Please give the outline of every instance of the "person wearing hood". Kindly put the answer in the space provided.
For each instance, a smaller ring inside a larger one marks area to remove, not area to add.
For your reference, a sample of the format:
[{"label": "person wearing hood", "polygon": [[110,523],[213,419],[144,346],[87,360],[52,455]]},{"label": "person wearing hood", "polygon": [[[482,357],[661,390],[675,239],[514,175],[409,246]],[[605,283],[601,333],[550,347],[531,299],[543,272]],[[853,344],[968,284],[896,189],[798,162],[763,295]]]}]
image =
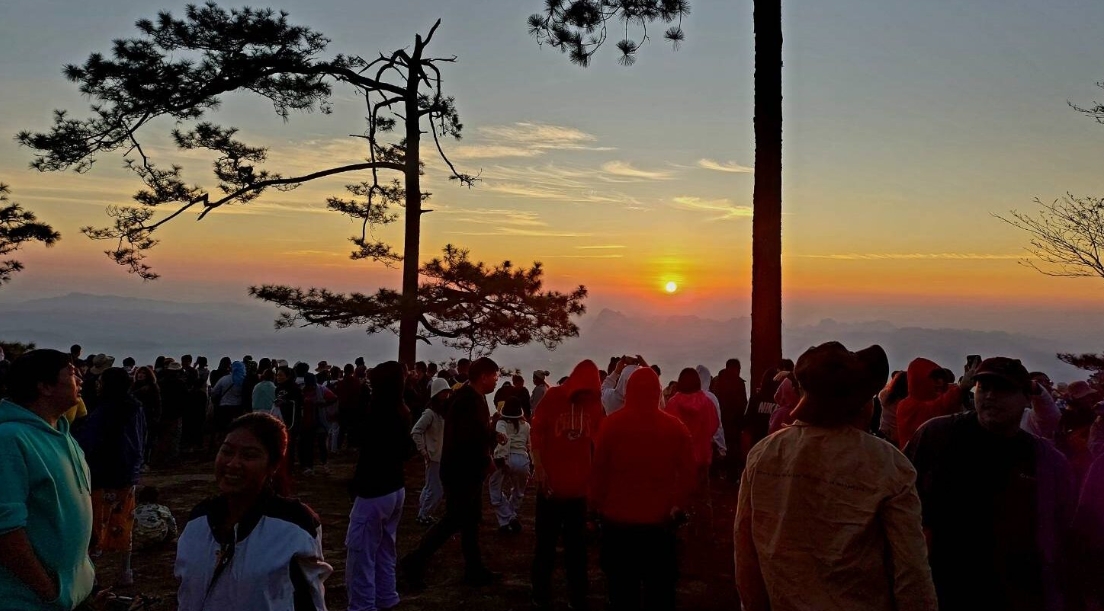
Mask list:
[{"label": "person wearing hood", "polygon": [[739,491],[734,533],[736,585],[746,611],[849,610],[936,611],[937,603],[920,523],[921,507],[916,488],[916,473],[907,459],[890,444],[865,432],[873,415],[873,397],[885,384],[890,370],[884,349],[876,345],[853,353],[834,341],[807,350],[797,361],[794,372],[804,394],[796,410],[795,424],[765,438],[749,452]]},{"label": "person wearing hood", "polygon": [[0,600],[5,608],[35,611],[73,610],[91,595],[94,582],[94,570],[88,554],[93,522],[90,474],[81,449],[69,433],[69,423],[61,416],[77,402],[80,383],[69,355],[58,351],[41,349],[27,352],[12,363],[8,380],[7,398],[0,401],[0,551]]},{"label": "person wearing hood", "polygon": [[602,381],[601,392],[601,398],[604,410],[607,416],[621,409],[625,402],[625,395],[629,378],[638,368],[647,367],[642,357],[636,357],[623,357],[617,361],[614,370]]},{"label": "person wearing hood", "polygon": [[542,398],[540,411],[534,411],[531,433],[532,456],[537,497],[535,527],[536,542],[532,570],[533,601],[538,610],[551,607],[551,583],[557,545],[562,535],[564,554],[564,566],[572,609],[585,610],[588,592],[586,535],[587,485],[591,474],[594,439],[605,416],[601,402],[601,383],[597,366],[592,360],[585,360],[576,365],[565,384],[549,388]]},{"label": "person wearing hood", "polygon": [[897,407],[897,440],[900,448],[904,448],[923,424],[931,419],[963,411],[963,401],[973,384],[973,374],[977,364],[971,366],[958,384],[949,384],[943,380],[943,368],[926,358],[917,358],[910,363],[907,369],[908,395],[900,401]]},{"label": "person wearing hood", "polygon": [[99,408],[89,416],[76,436],[85,454],[91,476],[94,527],[90,547],[97,556],[103,552],[123,554],[123,571],[118,584],[125,586],[133,585],[133,573],[131,567],[131,542],[135,505],[135,487],[139,480],[146,435],[146,421],[142,407],[130,392],[131,380],[125,369],[112,367],[102,372],[98,379]]},{"label": "person wearing hood", "polygon": [[222,376],[210,390],[211,402],[214,407],[214,427],[216,435],[223,434],[233,419],[242,414],[245,396],[243,395],[246,376],[246,365],[240,361],[234,361],[231,365],[229,375]]},{"label": "person wearing hood", "polygon": [[425,483],[419,499],[418,523],[427,526],[432,525],[436,521],[432,515],[444,497],[444,491],[440,478],[440,465],[445,419],[452,390],[447,380],[439,377],[433,379],[430,389],[430,400],[422,414],[411,430],[411,436],[416,447],[426,464]]},{"label": "person wearing hood", "polygon": [[675,593],[678,576],[676,527],[685,517],[683,510],[696,483],[693,448],[690,434],[684,424],[660,409],[661,386],[658,377],[649,367],[642,367],[632,373],[625,388],[624,407],[609,416],[601,426],[596,439],[591,479],[588,496],[591,508],[601,519],[601,565],[607,579],[611,609],[640,609],[642,601],[648,601],[648,609],[675,610]]},{"label": "person wearing hood", "polygon": [[712,391],[713,378],[708,368],[704,365],[698,365],[695,370],[699,376],[701,389],[702,391],[715,407],[718,423],[718,427],[712,438],[713,449],[715,448],[718,456],[722,459],[727,456],[728,449],[722,419],[721,406],[719,398]]},{"label": "person wearing hood", "polygon": [[748,401],[746,382],[741,376],[741,363],[737,358],[727,359],[725,368],[720,371],[713,383],[712,390],[719,400],[721,409],[721,427],[724,433],[728,455],[724,465],[729,482],[737,482],[743,467],[743,456],[740,450],[740,437],[743,427],[743,421]]},{"label": "person wearing hood", "polygon": [[699,372],[694,369],[686,368],[681,371],[677,382],[676,393],[667,404],[664,411],[680,420],[687,428],[690,434],[693,448],[694,459],[699,481],[704,481],[713,457],[712,451],[715,435],[719,428],[719,418],[716,407],[702,388]]},{"label": "person wearing hood", "polygon": [[793,424],[795,420],[794,412],[801,398],[801,391],[793,372],[781,372],[776,376],[778,385],[773,398],[777,407],[771,415],[768,430],[768,435],[775,433],[785,427]]}]

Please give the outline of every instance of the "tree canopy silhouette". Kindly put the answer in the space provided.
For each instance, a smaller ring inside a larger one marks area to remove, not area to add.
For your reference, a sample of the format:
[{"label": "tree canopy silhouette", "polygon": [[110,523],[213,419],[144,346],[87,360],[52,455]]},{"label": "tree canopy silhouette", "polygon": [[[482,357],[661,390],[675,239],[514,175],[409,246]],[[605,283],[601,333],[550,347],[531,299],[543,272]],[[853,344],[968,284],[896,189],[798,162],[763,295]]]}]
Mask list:
[{"label": "tree canopy silhouette", "polygon": [[[755,34],[754,116],[755,152],[753,201],[751,379],[756,380],[781,360],[782,297],[781,246],[782,216],[782,57],[781,0],[754,0],[753,27]],[[573,63],[587,67],[596,51],[607,41],[611,27],[624,27],[624,38],[615,45],[620,52],[619,63],[626,66],[634,64],[639,47],[649,39],[647,24],[659,22],[670,26],[663,35],[677,49],[686,37],[681,22],[690,12],[688,0],[545,0],[544,11],[528,17],[528,30],[542,44],[547,44],[567,54]]]},{"label": "tree canopy silhouette", "polygon": [[[469,187],[479,178],[459,172],[445,154],[442,139],[460,139],[462,127],[453,98],[444,94],[442,68],[457,58],[429,56],[427,49],[440,23],[439,19],[424,37],[416,34],[413,46],[368,59],[357,55],[324,56],[329,40],[307,27],[289,24],[287,13],[246,8],[226,10],[210,2],[202,6],[188,5],[182,20],[167,12],[136,22],[139,37],[114,41],[110,58],[93,52],[83,65],[68,65],[64,72],[92,101],[90,118],[74,119],[64,110],[55,111],[52,129],[45,133],[21,132],[18,141],[36,152],[31,166],[41,171],[73,170],[86,173],[101,154],[117,153],[145,186],[134,195],[137,206],[111,206],[112,226],[82,229],[91,238],[115,242],[107,255],[145,280],[157,279],[145,256],[157,244],[156,231],[186,212],[195,211],[200,220],[227,204],[247,206],[270,190],[289,191],[311,181],[338,175],[358,176],[346,189],[352,197],[329,197],[327,207],[360,221],[360,233],[352,237],[352,259],[370,259],[391,265],[403,262],[402,290],[357,296],[364,308],[385,310],[395,324],[368,328],[398,327],[400,361],[414,363],[417,338],[436,334],[425,325],[419,285],[420,227],[428,194],[421,189],[423,133],[431,134],[435,151],[448,168],[449,178]],[[365,102],[366,127],[353,137],[365,140],[364,156],[296,176],[266,167],[268,150],[240,141],[237,128],[219,125],[207,119],[228,93],[253,94],[268,102],[276,114],[287,121],[293,112],[332,112],[331,98],[335,85],[349,88]],[[158,165],[142,145],[159,118],[175,122],[170,137],[180,151],[202,150],[213,154],[214,191],[186,180],[182,164]],[[296,310],[313,308],[312,292],[284,287],[254,287],[251,294]],[[401,254],[372,235],[372,228],[399,220],[395,206],[404,208],[404,245]],[[285,299],[301,293],[305,302]]]},{"label": "tree canopy silhouette", "polygon": [[[12,254],[28,243],[41,243],[48,247],[53,246],[62,236],[49,225],[39,221],[34,213],[25,209],[18,203],[10,201],[10,187],[0,182],[0,257]],[[0,260],[0,286],[9,282],[16,273],[24,269],[23,263],[14,259]]]}]

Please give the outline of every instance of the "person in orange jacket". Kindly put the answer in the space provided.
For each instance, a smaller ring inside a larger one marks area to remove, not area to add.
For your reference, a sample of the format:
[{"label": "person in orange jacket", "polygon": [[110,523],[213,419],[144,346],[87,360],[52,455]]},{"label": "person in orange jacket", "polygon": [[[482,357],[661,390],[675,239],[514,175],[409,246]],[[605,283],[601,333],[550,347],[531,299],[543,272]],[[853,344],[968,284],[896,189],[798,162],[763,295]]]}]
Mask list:
[{"label": "person in orange jacket", "polygon": [[897,447],[904,448],[921,425],[934,418],[963,411],[963,399],[973,386],[973,372],[977,365],[967,370],[961,381],[957,384],[950,383],[943,378],[943,369],[937,364],[925,358],[917,358],[910,363],[907,370],[908,396],[901,400],[897,407]]},{"label": "person in orange jacket", "polygon": [[589,495],[591,507],[601,518],[601,565],[607,579],[611,609],[639,609],[643,600],[651,610],[675,610],[675,591],[678,574],[676,554],[676,527],[684,518],[683,510],[696,483],[695,466],[690,433],[682,422],[660,410],[661,384],[651,368],[643,367],[632,372],[626,386],[624,407],[608,416],[600,428],[596,441]]}]

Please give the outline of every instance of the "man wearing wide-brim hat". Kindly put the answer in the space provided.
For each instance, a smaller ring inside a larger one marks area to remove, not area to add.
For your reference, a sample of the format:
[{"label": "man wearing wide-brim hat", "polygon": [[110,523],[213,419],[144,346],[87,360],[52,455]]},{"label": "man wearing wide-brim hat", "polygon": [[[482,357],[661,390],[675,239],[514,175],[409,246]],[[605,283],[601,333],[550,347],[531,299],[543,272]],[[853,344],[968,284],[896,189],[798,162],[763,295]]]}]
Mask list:
[{"label": "man wearing wide-brim hat", "polygon": [[981,362],[974,374],[975,411],[932,419],[921,427],[904,451],[918,471],[918,489],[923,505],[924,528],[929,534],[932,571],[942,611],[985,609],[1059,611],[1067,608],[1071,576],[1069,536],[1078,495],[1068,462],[1051,443],[1021,429],[1022,414],[1029,408],[1035,384],[1021,361],[1005,357],[990,357]]},{"label": "man wearing wide-brim hat", "polygon": [[872,416],[872,399],[888,380],[889,366],[885,351],[877,345],[853,353],[834,341],[807,350],[798,360],[794,372],[802,397],[793,413],[795,424],[763,439],[749,453],[740,488],[735,529],[736,582],[745,610],[935,610],[937,603],[925,548],[915,470],[896,448],[866,431]]}]

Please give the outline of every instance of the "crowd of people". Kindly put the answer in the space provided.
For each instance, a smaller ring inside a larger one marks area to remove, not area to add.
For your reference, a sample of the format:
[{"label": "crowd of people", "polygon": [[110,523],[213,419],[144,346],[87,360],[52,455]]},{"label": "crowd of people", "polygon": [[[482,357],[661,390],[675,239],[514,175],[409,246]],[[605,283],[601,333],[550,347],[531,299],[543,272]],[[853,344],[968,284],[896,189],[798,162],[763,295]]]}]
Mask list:
[{"label": "crowd of people", "polygon": [[[487,501],[502,536],[518,534],[524,496],[536,494],[531,582],[534,609],[554,608],[553,570],[562,544],[567,603],[575,611],[591,608],[588,543],[595,528],[610,610],[676,609],[681,527],[710,522],[714,486],[736,497],[733,583],[745,610],[894,609],[1104,610],[1104,376],[1058,385],[1012,358],[968,356],[961,375],[921,357],[895,373],[879,345],[855,351],[829,341],[767,372],[750,393],[734,358],[714,377],[706,366],[686,367],[664,386],[660,369],[639,356],[612,357],[605,369],[586,359],[553,385],[550,371],[508,376],[488,357],[448,365],[353,362],[342,367],[263,358],[222,359],[213,371],[204,357],[159,358],[149,367],[99,354],[38,349],[9,362],[0,354],[0,599],[18,609],[103,609],[112,593],[98,588],[95,563],[102,554],[120,554],[123,585],[132,582],[131,550],[175,540],[178,609],[325,609],[326,563],[319,518],[305,502],[290,497],[292,473],[306,478],[325,471],[334,452],[357,452],[345,553],[345,581],[350,611],[390,610],[400,603],[399,590],[431,587],[433,557],[448,540],[459,534],[467,585],[489,587],[502,577],[484,560],[478,531]],[[217,495],[197,505],[180,530],[152,487],[138,488],[145,470],[174,467],[185,455],[213,451]],[[426,465],[416,520],[428,530],[400,560],[397,536],[407,492],[407,464],[417,457]]]}]

